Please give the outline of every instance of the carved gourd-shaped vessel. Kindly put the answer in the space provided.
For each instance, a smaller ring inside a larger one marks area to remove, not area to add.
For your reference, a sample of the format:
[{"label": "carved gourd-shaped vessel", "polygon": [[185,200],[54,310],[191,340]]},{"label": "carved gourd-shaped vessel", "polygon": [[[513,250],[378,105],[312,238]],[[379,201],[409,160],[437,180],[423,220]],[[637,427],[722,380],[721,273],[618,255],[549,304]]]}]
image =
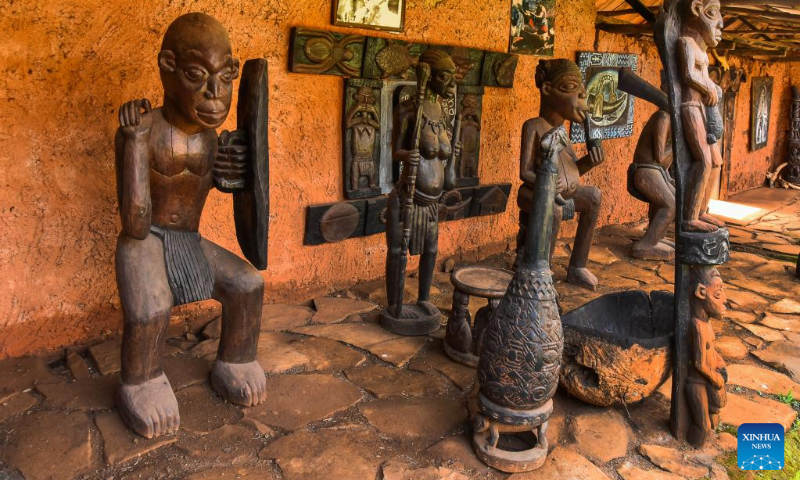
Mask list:
[{"label": "carved gourd-shaped vessel", "polygon": [[[557,389],[563,344],[563,335],[549,263],[549,253],[552,227],[553,209],[558,174],[557,161],[559,152],[567,143],[566,131],[562,125],[542,136],[541,155],[542,161],[537,172],[534,196],[535,208],[531,211],[525,251],[509,287],[490,320],[486,330],[478,367],[480,390],[478,401],[480,411],[475,418],[473,445],[480,459],[491,466],[507,472],[530,471],[543,465],[547,453],[546,428],[552,409],[552,397]],[[500,434],[515,434],[526,433],[528,449],[504,448]]]}]

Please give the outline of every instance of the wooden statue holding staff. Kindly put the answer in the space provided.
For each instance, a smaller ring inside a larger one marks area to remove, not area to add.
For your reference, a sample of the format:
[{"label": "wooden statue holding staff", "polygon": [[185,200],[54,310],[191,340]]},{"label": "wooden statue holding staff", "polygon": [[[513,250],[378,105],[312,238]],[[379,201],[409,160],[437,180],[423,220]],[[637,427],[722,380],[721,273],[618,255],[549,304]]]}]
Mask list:
[{"label": "wooden statue holding staff", "polygon": [[[417,67],[417,95],[399,105],[395,112],[393,128],[393,160],[401,163],[401,175],[389,198],[387,212],[387,277],[386,284],[388,307],[381,312],[381,325],[394,333],[406,335],[425,335],[438,329],[440,325],[440,313],[437,307],[428,301],[438,249],[439,200],[443,193],[455,188],[455,157],[460,153],[460,144],[454,142],[449,120],[440,100],[453,97],[456,91],[456,65],[444,51],[430,48],[421,55]],[[414,304],[403,304],[406,263],[408,253],[420,256],[418,301]]]}]

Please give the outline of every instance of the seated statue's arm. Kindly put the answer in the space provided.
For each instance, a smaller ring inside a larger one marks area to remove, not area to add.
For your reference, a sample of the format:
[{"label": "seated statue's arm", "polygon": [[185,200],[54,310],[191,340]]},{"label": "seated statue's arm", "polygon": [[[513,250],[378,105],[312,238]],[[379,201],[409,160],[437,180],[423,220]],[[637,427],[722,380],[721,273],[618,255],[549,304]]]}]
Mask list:
[{"label": "seated statue's arm", "polygon": [[653,145],[653,159],[660,165],[670,164],[673,153],[672,150],[671,125],[669,117],[665,115],[660,115],[657,122],[654,134]]},{"label": "seated statue's arm", "polygon": [[523,126],[522,139],[520,155],[520,177],[524,183],[530,186],[534,185],[536,180],[534,152],[539,152],[539,136],[534,127],[530,124],[526,122]]},{"label": "seated statue's arm", "polygon": [[146,238],[150,232],[152,208],[150,190],[149,167],[149,138],[152,122],[149,100],[144,99],[129,102],[121,106],[119,114],[120,126],[115,137],[115,149],[118,184],[118,194],[122,228],[127,236],[141,240]]}]

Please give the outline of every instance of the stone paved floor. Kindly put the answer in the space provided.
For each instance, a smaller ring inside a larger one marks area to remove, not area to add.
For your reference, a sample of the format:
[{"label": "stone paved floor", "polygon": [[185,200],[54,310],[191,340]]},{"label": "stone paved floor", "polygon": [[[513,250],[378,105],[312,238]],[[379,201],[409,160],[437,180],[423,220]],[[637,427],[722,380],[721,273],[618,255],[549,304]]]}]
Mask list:
[{"label": "stone paved floor", "polygon": [[[118,381],[119,351],[116,340],[69,352],[51,363],[35,357],[0,361],[0,479],[226,479],[230,478],[283,479],[582,479],[661,480],[687,478],[729,479],[723,464],[737,443],[730,427],[764,418],[793,427],[799,404],[779,401],[789,390],[800,396],[800,285],[794,278],[794,263],[745,252],[734,252],[730,262],[719,269],[727,283],[730,310],[725,322],[714,322],[719,350],[729,363],[729,403],[721,416],[726,425],[701,452],[681,446],[668,434],[669,384],[640,403],[621,408],[602,408],[584,404],[558,391],[548,436],[552,448],[546,465],[534,473],[509,476],[490,469],[475,458],[470,447],[468,417],[475,393],[475,371],[452,362],[442,352],[443,330],[427,338],[403,338],[385,332],[377,325],[376,307],[386,302],[381,282],[363,283],[333,297],[317,299],[307,305],[267,305],[263,317],[258,358],[268,374],[269,394],[267,404],[247,409],[225,403],[210,390],[207,379],[220,330],[219,318],[190,316],[172,331],[163,365],[177,393],[182,419],[179,433],[149,441],[127,432],[113,406],[113,392]],[[642,229],[616,226],[603,229],[597,237],[589,265],[603,283],[596,293],[564,284],[568,245],[561,242],[553,268],[565,312],[608,292],[632,289],[672,290],[673,265],[631,260],[626,251]],[[766,245],[796,245],[793,232],[800,231],[800,207],[792,203],[744,228],[734,238],[756,238],[756,243],[734,243],[767,252]],[[453,295],[448,273],[436,273],[433,298],[446,318]],[[504,253],[481,262],[509,267],[514,257]],[[410,296],[417,286],[413,277],[406,284]],[[476,301],[469,306],[474,312],[483,304]],[[768,243],[779,238],[789,243]]]}]

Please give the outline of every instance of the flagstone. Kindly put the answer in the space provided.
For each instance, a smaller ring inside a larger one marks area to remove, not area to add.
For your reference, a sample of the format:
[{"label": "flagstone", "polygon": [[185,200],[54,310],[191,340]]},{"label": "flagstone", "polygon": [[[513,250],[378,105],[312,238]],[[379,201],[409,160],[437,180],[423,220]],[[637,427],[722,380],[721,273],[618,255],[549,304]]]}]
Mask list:
[{"label": "flagstone", "polygon": [[283,475],[284,480],[331,479],[371,479],[376,478],[380,466],[392,453],[392,447],[374,432],[362,425],[347,425],[313,431],[301,430],[280,438],[266,446],[259,454],[260,459],[275,459]]},{"label": "flagstone", "polygon": [[291,372],[295,373],[300,372],[337,371],[360,365],[366,361],[366,357],[361,353],[334,340],[318,337],[301,336],[275,332],[264,332],[260,335],[257,353],[259,362],[267,374],[277,374]]},{"label": "flagstone", "polygon": [[767,327],[755,324],[739,324],[744,328],[751,332],[754,335],[758,337],[767,342],[772,342],[776,341],[785,340],[785,336],[778,331]]},{"label": "flagstone", "polygon": [[232,424],[238,422],[242,416],[240,408],[226,401],[215,392],[207,385],[195,385],[186,388],[176,393],[180,416],[180,429],[197,434],[206,434],[227,424]]},{"label": "flagstone", "polygon": [[782,254],[795,256],[800,254],[800,245],[782,245],[764,244],[763,247],[766,250],[773,252]]},{"label": "flagstone", "polygon": [[26,480],[35,480],[72,479],[89,470],[93,466],[92,435],[89,418],[83,412],[41,411],[22,416],[13,428],[13,433],[3,447],[3,456],[11,466],[20,470]]},{"label": "flagstone", "polygon": [[751,312],[747,312],[732,310],[728,310],[724,315],[724,319],[734,321],[739,324],[747,324],[756,323],[758,316]]},{"label": "flagstone", "polygon": [[308,307],[299,305],[273,304],[267,304],[263,306],[261,321],[261,331],[281,331],[306,325],[310,322],[315,310]]},{"label": "flagstone", "polygon": [[543,466],[532,472],[512,474],[507,480],[539,480],[548,479],[571,480],[611,480],[606,474],[586,458],[582,456],[573,449],[568,447],[556,447],[548,456]]},{"label": "flagstone", "polygon": [[425,351],[413,359],[409,364],[408,368],[413,371],[426,372],[434,371],[446,376],[460,389],[464,391],[468,390],[475,382],[477,377],[475,368],[465,366],[450,359],[443,351],[442,340],[437,339],[432,341]]},{"label": "flagstone", "polygon": [[[270,465],[255,465],[251,466],[236,466],[216,467],[183,477],[183,480],[232,480],[245,478],[255,480],[276,480],[279,478],[273,470]],[[143,480],[150,477],[142,477]]]},{"label": "flagstone", "polygon": [[493,469],[478,459],[474,452],[472,445],[472,436],[470,432],[465,432],[457,435],[444,438],[427,449],[424,455],[438,464],[455,468],[462,471],[466,471],[475,475],[473,478],[481,478],[488,477],[493,471]]},{"label": "flagstone", "polygon": [[639,446],[638,451],[656,465],[663,469],[685,478],[692,479],[702,478],[709,474],[709,469],[696,463],[684,452],[672,448],[661,446],[644,444]]},{"label": "flagstone", "polygon": [[403,370],[377,365],[372,365],[367,367],[351,369],[344,372],[348,380],[373,394],[380,399],[398,397],[433,397],[443,395],[448,389],[447,380],[439,376],[416,372]]},{"label": "flagstone", "polygon": [[56,376],[49,368],[42,358],[35,357],[20,357],[0,360],[0,392],[20,392],[27,389],[32,388],[38,384],[47,383],[63,382],[63,380]]},{"label": "flagstone", "polygon": [[618,474],[625,480],[683,480],[684,477],[671,473],[660,470],[644,470],[627,462],[617,468]]},{"label": "flagstone", "polygon": [[103,452],[107,466],[125,462],[131,459],[175,442],[179,438],[174,434],[149,439],[139,436],[127,427],[117,412],[106,412],[98,414],[95,418],[95,422],[103,440]]},{"label": "flagstone", "polygon": [[749,352],[747,345],[738,338],[731,336],[724,336],[715,340],[714,345],[715,349],[726,359],[735,359],[739,360],[745,358]]},{"label": "flagstone", "polygon": [[728,301],[734,309],[742,310],[761,311],[770,303],[761,296],[751,292],[730,288],[726,288],[726,294]]},{"label": "flagstone", "polygon": [[403,367],[407,362],[423,348],[427,341],[426,337],[404,337],[393,334],[383,329],[379,325],[371,323],[350,323],[334,325],[313,325],[291,329],[292,332],[307,335],[328,338],[346,343],[369,351],[384,361]]},{"label": "flagstone", "polygon": [[429,466],[416,468],[407,462],[394,459],[384,465],[382,471],[384,480],[469,480],[469,477],[461,473],[446,467]]},{"label": "flagstone", "polygon": [[38,399],[26,392],[21,392],[17,393],[11,393],[8,398],[5,398],[0,401],[0,424],[10,419],[27,411],[38,403]]},{"label": "flagstone", "polygon": [[378,308],[378,305],[368,302],[346,298],[318,297],[313,300],[316,311],[311,320],[317,324],[330,324],[342,322],[350,316],[355,314],[366,313]]},{"label": "flagstone", "polygon": [[36,390],[45,397],[44,406],[84,410],[109,410],[115,407],[115,394],[120,382],[118,375],[110,375],[108,376],[97,377],[56,384],[40,384],[36,386]]},{"label": "flagstone", "polygon": [[767,312],[763,318],[761,319],[759,323],[770,328],[784,332],[788,331],[796,333],[800,333],[800,318],[794,317],[775,315]]},{"label": "flagstone", "polygon": [[78,380],[92,377],[87,365],[83,358],[75,351],[68,351],[65,357],[65,362],[67,367],[70,371],[74,379]]},{"label": "flagstone", "polygon": [[800,382],[800,345],[786,341],[779,341],[771,344],[764,349],[750,352],[762,361],[788,374],[795,382]]},{"label": "flagstone", "polygon": [[800,384],[798,384],[785,375],[774,371],[751,365],[741,364],[727,365],[728,381],[727,383],[744,387],[754,390],[775,395],[785,394],[790,391],[795,393],[800,397]]},{"label": "flagstone", "polygon": [[780,423],[786,429],[790,428],[798,413],[790,406],[770,399],[754,396],[751,400],[741,395],[732,394],[728,394],[726,406],[722,409],[720,418],[723,423],[737,427],[744,423]]},{"label": "flagstone", "polygon": [[252,431],[244,426],[236,425],[225,425],[199,438],[194,436],[182,437],[177,446],[190,458],[209,462],[220,465],[234,465],[249,462],[256,462],[260,449],[264,447],[264,442],[258,438],[253,438]]},{"label": "flagstone", "polygon": [[598,463],[605,463],[617,458],[624,457],[627,453],[629,442],[630,430],[625,420],[620,413],[612,410],[590,412],[579,415],[572,419],[571,426],[572,436],[575,440],[577,450],[589,459]]},{"label": "flagstone", "polygon": [[299,375],[290,375],[272,376],[267,378],[267,402],[244,409],[246,417],[255,419],[267,425],[274,426],[289,430],[294,430],[331,416],[356,404],[362,399],[362,392],[353,385],[330,374],[303,374]]},{"label": "flagstone", "polygon": [[800,302],[789,298],[785,298],[769,306],[768,310],[773,313],[782,314],[800,314]]},{"label": "flagstone", "polygon": [[414,442],[426,440],[435,441],[459,428],[467,419],[467,414],[459,401],[442,398],[415,398],[413,399],[389,399],[359,404],[359,410],[373,426],[383,433],[393,438]]}]

